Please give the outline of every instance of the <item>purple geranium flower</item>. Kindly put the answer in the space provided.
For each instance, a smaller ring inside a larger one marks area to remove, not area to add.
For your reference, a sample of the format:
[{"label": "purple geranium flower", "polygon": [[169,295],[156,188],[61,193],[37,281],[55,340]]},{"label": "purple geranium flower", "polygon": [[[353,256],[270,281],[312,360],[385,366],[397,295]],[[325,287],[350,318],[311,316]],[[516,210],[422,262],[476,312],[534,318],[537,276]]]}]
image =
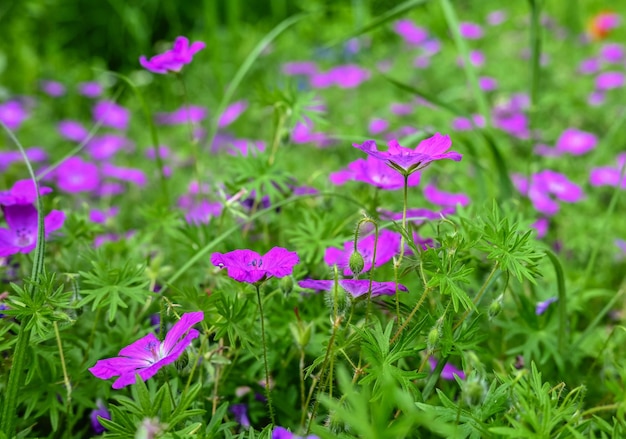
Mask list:
[{"label": "purple geranium flower", "polygon": [[151,333],[129,345],[121,350],[118,357],[100,360],[89,370],[94,376],[106,380],[119,375],[112,387],[116,389],[120,389],[136,382],[136,373],[144,381],[155,375],[159,369],[176,361],[193,339],[199,337],[199,332],[191,327],[204,319],[204,313],[201,311],[184,314],[181,318],[171,329],[167,334],[163,342],[159,342],[155,334]]},{"label": "purple geranium flower", "polygon": [[[338,279],[339,286],[349,293],[352,297],[356,298],[368,294],[370,283],[369,279]],[[311,289],[320,291],[333,291],[335,280],[319,280],[307,279],[297,283],[302,288]],[[374,297],[384,295],[394,295],[396,292],[396,283],[392,282],[380,282],[372,281],[371,296]],[[408,291],[407,287],[401,284],[397,284],[397,289],[404,292]]]},{"label": "purple geranium flower", "polygon": [[190,63],[196,53],[205,48],[205,43],[197,41],[190,45],[187,37],[180,36],[176,38],[172,49],[148,59],[142,55],[139,59],[141,66],[154,73],[161,74],[165,74],[169,72],[179,72],[183,66]]},{"label": "purple geranium flower", "polygon": [[114,128],[120,130],[126,130],[128,126],[130,118],[130,114],[129,110],[119,105],[112,101],[101,101],[96,104],[93,109],[93,117],[96,122],[100,121],[102,125]]},{"label": "purple geranium flower", "polygon": [[109,163],[104,163],[102,167],[102,173],[103,177],[113,178],[133,183],[141,187],[147,183],[147,179],[144,172],[138,169],[132,168],[120,167],[113,165]]},{"label": "purple geranium flower", "polygon": [[[376,256],[375,267],[380,266],[391,260],[399,251],[401,239],[401,235],[385,229],[380,232],[376,249]],[[347,241],[342,249],[331,247],[326,250],[324,257],[324,261],[330,266],[337,265],[341,271],[342,269],[344,277],[354,275],[349,266],[349,261],[350,257],[354,251],[354,241]],[[357,244],[357,249],[364,259],[363,273],[369,271],[372,267],[375,238],[375,234],[371,234],[359,240]]]},{"label": "purple geranium flower", "polygon": [[571,203],[579,201],[583,198],[582,188],[569,180],[565,175],[549,170],[545,170],[532,175],[530,182],[522,176],[518,175],[513,175],[513,182],[517,189],[523,194],[528,196],[536,210],[541,213],[548,216],[553,216],[558,212],[559,208],[558,200]]},{"label": "purple geranium flower", "polygon": [[282,427],[275,427],[272,432],[272,436],[271,439],[319,439],[319,437],[315,435],[308,435],[304,437],[298,436],[292,433],[286,429]]},{"label": "purple geranium flower", "polygon": [[125,136],[108,133],[103,135],[92,138],[87,145],[86,149],[92,159],[97,160],[107,160],[114,156],[120,150],[125,148],[130,149],[131,143]]},{"label": "purple geranium flower", "polygon": [[451,141],[449,136],[436,133],[435,135],[427,139],[421,141],[414,150],[403,147],[394,139],[390,140],[388,150],[384,152],[378,150],[375,141],[371,140],[367,141],[362,144],[353,144],[353,146],[380,160],[382,160],[397,171],[404,175],[408,175],[416,171],[425,167],[435,160],[448,159],[460,161],[463,156],[459,153],[454,151],[446,152],[451,146]]},{"label": "purple geranium flower", "polygon": [[213,253],[210,259],[212,264],[220,268],[226,268],[228,276],[240,282],[256,283],[272,277],[282,278],[291,274],[295,265],[299,263],[299,259],[297,253],[280,247],[275,247],[262,256],[252,250],[244,249],[235,250],[228,253]]},{"label": "purple geranium flower", "polygon": [[[395,190],[403,188],[404,184],[404,180],[402,176],[383,162],[372,156],[368,156],[367,159],[359,159],[349,164],[347,169],[330,174],[330,181],[336,185],[341,185],[350,180],[361,181],[385,190]],[[420,179],[420,172],[413,172],[408,179],[408,186],[410,187],[419,185]]]},{"label": "purple geranium flower", "polygon": [[536,315],[540,315],[544,313],[552,303],[558,301],[558,297],[551,297],[544,301],[538,302],[536,305],[536,309],[535,311]]},{"label": "purple geranium flower", "polygon": [[[443,368],[440,377],[445,380],[454,380],[454,375],[458,376],[461,380],[465,380],[466,374],[462,370],[458,369],[453,365],[449,363],[446,363]],[[428,360],[431,370],[435,370],[438,364],[437,360],[430,356]]]},{"label": "purple geranium flower", "polygon": [[0,104],[0,121],[6,125],[9,129],[14,130],[18,129],[21,125],[29,116],[27,110],[21,102],[15,100],[11,100],[4,103]]},{"label": "purple geranium flower", "polygon": [[[36,199],[36,190],[33,181],[29,179],[17,180],[9,191],[0,191],[0,205],[6,206],[15,205],[34,204]],[[53,191],[50,187],[40,186],[39,191],[40,195],[44,195]]]},{"label": "purple geranium flower", "polygon": [[582,155],[596,147],[598,140],[597,136],[588,132],[578,130],[574,128],[569,128],[563,131],[556,144],[556,151],[568,152],[574,155]]},{"label": "purple geranium flower", "polygon": [[600,68],[600,63],[598,58],[593,57],[587,58],[582,60],[579,64],[578,68],[578,72],[584,74],[592,74],[597,72]]},{"label": "purple geranium flower", "polygon": [[95,164],[83,161],[80,157],[75,156],[68,159],[59,166],[55,172],[57,176],[57,182],[58,186],[62,191],[70,193],[83,192],[89,192],[95,190],[99,184],[98,169]]},{"label": "purple geranium flower", "polygon": [[614,43],[607,43],[601,47],[600,55],[606,62],[611,63],[618,63],[623,61],[625,52],[624,51],[624,47],[622,44]]},{"label": "purple geranium flower", "polygon": [[94,433],[98,435],[103,433],[107,430],[99,421],[98,417],[109,420],[112,418],[109,412],[102,402],[103,401],[97,401],[97,408],[93,410],[90,414],[90,419],[92,428]]},{"label": "purple geranium flower", "polygon": [[373,118],[370,122],[368,126],[368,133],[374,135],[378,134],[385,131],[389,128],[389,123],[387,120],[379,118]]},{"label": "purple geranium flower", "polygon": [[[8,228],[0,228],[0,257],[4,257],[19,253],[29,253],[35,248],[37,241],[37,237],[38,227],[37,223],[38,213],[36,208],[30,204],[16,204],[2,207]],[[63,225],[65,218],[65,214],[61,211],[53,210],[44,218],[45,238],[47,238],[51,232],[58,230]]]},{"label": "purple geranium flower", "polygon": [[218,127],[221,128],[225,127],[229,125],[239,118],[240,115],[247,109],[248,105],[247,101],[243,100],[242,101],[238,101],[230,105],[225,109],[224,113],[220,115],[218,122]]},{"label": "purple geranium flower", "polygon": [[248,429],[251,425],[248,416],[248,408],[246,404],[234,404],[229,407],[229,409],[233,414],[235,418],[235,421],[239,423],[244,429]]}]

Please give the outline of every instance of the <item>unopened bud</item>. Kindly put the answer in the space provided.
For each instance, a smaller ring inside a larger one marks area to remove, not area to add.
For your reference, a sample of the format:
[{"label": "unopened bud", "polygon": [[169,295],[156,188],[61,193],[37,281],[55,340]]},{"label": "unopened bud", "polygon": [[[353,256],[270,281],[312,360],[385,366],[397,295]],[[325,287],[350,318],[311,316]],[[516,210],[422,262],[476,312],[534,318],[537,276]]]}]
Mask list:
[{"label": "unopened bud", "polygon": [[294,286],[294,282],[292,277],[290,276],[285,276],[287,277],[283,277],[280,281],[280,288],[285,296],[288,296],[292,291]]},{"label": "unopened bud", "polygon": [[490,305],[488,309],[488,316],[490,320],[494,318],[498,315],[499,315],[502,309],[502,295],[501,295],[493,301]]},{"label": "unopened bud", "polygon": [[363,256],[356,249],[351,255],[349,259],[349,268],[352,272],[356,278],[364,269],[365,263]]},{"label": "unopened bud", "polygon": [[308,344],[310,340],[311,336],[312,324],[308,324],[306,325],[300,322],[298,323],[293,323],[289,325],[290,330],[294,339],[296,343],[300,349],[304,349]]},{"label": "unopened bud", "polygon": [[427,350],[430,354],[434,351],[438,344],[441,336],[440,328],[439,325],[435,325],[430,331],[427,338]]},{"label": "unopened bud", "polygon": [[472,375],[467,379],[463,385],[462,390],[462,396],[464,401],[467,405],[471,407],[475,407],[481,405],[483,402],[488,390],[487,387],[486,382],[481,378],[476,375]]}]

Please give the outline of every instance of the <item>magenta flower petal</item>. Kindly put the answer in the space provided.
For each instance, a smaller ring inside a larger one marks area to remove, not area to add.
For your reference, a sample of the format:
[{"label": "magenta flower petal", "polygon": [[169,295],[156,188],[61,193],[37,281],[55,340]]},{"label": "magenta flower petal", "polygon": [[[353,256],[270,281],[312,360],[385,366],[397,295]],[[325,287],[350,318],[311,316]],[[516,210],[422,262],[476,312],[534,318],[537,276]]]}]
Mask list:
[{"label": "magenta flower petal", "polygon": [[[365,295],[369,291],[370,281],[367,279],[339,279],[338,285],[355,298]],[[333,291],[335,280],[320,280],[307,279],[297,283],[302,288],[325,291]],[[396,284],[393,282],[380,282],[372,281],[371,297],[383,295],[394,295],[396,292]],[[408,290],[403,284],[397,284],[398,291],[407,292]]]},{"label": "magenta flower petal", "polygon": [[203,312],[185,313],[168,334],[162,344],[153,333],[149,334],[120,350],[118,357],[100,360],[88,370],[95,376],[102,379],[109,379],[115,376],[120,376],[113,384],[113,389],[119,389],[136,382],[136,373],[144,381],[155,375],[159,369],[175,361],[189,345],[193,339],[199,337],[199,332],[191,327],[201,321],[204,317]]},{"label": "magenta flower petal", "polygon": [[569,152],[574,155],[581,155],[595,148],[598,142],[598,138],[594,134],[572,128],[567,128],[561,135],[557,141],[556,146],[557,151]]},{"label": "magenta flower petal", "polygon": [[[376,252],[375,266],[378,267],[390,261],[399,251],[401,238],[400,234],[385,229],[379,234]],[[353,241],[349,241],[344,244],[343,250],[331,247],[326,250],[324,257],[324,261],[331,266],[337,265],[343,272],[343,276],[350,276],[354,274],[349,267],[349,260],[354,249],[354,245]],[[373,251],[375,239],[375,235],[371,234],[360,239],[357,245],[357,249],[364,259],[364,265],[363,272],[367,272],[372,268],[373,258]]]},{"label": "magenta flower petal", "polygon": [[[440,377],[445,380],[455,380],[454,375],[458,376],[461,380],[465,380],[466,374],[461,370],[457,368],[453,365],[449,363],[446,363],[443,368]],[[435,370],[439,362],[433,357],[429,357],[429,363],[431,370]]]},{"label": "magenta flower petal", "polygon": [[604,72],[600,74],[596,77],[596,90],[601,91],[623,87],[625,79],[623,72],[611,71],[613,72]]},{"label": "magenta flower petal", "polygon": [[218,127],[222,128],[229,125],[239,118],[240,115],[247,109],[248,105],[247,101],[238,101],[228,106],[224,112],[220,117],[218,123]]},{"label": "magenta flower petal", "polygon": [[470,203],[469,197],[465,194],[461,193],[457,194],[440,191],[434,184],[428,184],[424,189],[424,195],[427,201],[442,206],[451,206],[453,207],[459,204],[462,206],[466,206]]},{"label": "magenta flower petal", "polygon": [[398,34],[404,39],[406,43],[411,45],[418,46],[425,42],[428,38],[428,33],[425,29],[415,25],[412,21],[407,19],[406,19],[396,21],[393,27],[394,31]]},{"label": "magenta flower petal", "polygon": [[[34,204],[36,200],[36,193],[35,186],[32,180],[29,179],[17,180],[9,191],[0,191],[0,204],[5,206],[17,204]],[[39,191],[40,195],[44,195],[53,191],[50,187],[40,186]]]},{"label": "magenta flower petal", "polygon": [[156,55],[149,59],[142,55],[139,60],[141,66],[154,73],[161,74],[165,74],[169,72],[177,72],[181,70],[184,65],[189,64],[192,60],[194,55],[206,46],[204,42],[195,42],[189,45],[189,41],[185,36],[180,36],[175,39],[172,49],[161,54]]},{"label": "magenta flower petal", "polygon": [[299,263],[299,259],[296,252],[292,252],[280,247],[274,247],[269,252],[262,256],[252,250],[244,249],[235,250],[225,254],[219,253],[213,253],[210,258],[212,264],[220,268],[226,268],[228,276],[240,282],[255,283],[270,277],[283,277],[291,274],[295,265]]}]

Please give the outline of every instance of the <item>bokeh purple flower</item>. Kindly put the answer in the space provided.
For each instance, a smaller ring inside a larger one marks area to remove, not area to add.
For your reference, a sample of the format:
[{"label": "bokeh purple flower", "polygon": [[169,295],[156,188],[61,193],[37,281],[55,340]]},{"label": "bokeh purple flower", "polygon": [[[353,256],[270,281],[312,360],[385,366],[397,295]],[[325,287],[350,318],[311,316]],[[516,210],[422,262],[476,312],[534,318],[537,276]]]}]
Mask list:
[{"label": "bokeh purple flower", "polygon": [[106,428],[100,423],[98,417],[109,420],[111,419],[111,415],[100,399],[97,403],[97,408],[91,411],[90,418],[92,429],[97,436],[105,432]]},{"label": "bokeh purple flower", "polygon": [[[19,253],[29,253],[35,249],[37,243],[38,227],[37,219],[38,215],[37,209],[32,204],[15,204],[7,206],[1,206],[8,226],[7,228],[0,228],[0,257],[4,257]],[[57,210],[52,210],[44,219],[45,235],[45,239],[53,232],[61,228],[65,220],[65,216],[64,212]]]},{"label": "bokeh purple flower", "polygon": [[[336,172],[330,174],[330,181],[336,185],[342,185],[347,181],[352,180],[364,182],[384,190],[396,190],[404,188],[404,178],[396,171],[377,158],[369,155],[365,160],[361,158],[349,164],[347,169]],[[420,179],[420,172],[412,172],[407,181],[408,187],[419,185]]]},{"label": "bokeh purple flower", "polygon": [[99,101],[93,108],[93,117],[96,122],[101,122],[103,126],[111,127],[120,130],[126,130],[128,126],[130,118],[130,111],[123,107],[112,101]]},{"label": "bokeh purple flower", "polygon": [[149,59],[142,55],[139,59],[141,66],[154,73],[161,74],[166,74],[170,72],[179,72],[183,66],[190,63],[196,53],[205,48],[205,43],[198,41],[189,44],[189,39],[183,36],[179,36],[174,40],[173,48],[161,54],[156,55]]},{"label": "bokeh purple flower", "polygon": [[566,128],[557,141],[556,146],[556,150],[560,152],[566,152],[575,155],[581,155],[586,153],[595,148],[598,142],[597,136],[591,133],[572,128]]},{"label": "bokeh purple flower", "polygon": [[428,32],[423,28],[416,25],[411,20],[407,19],[403,19],[395,22],[393,28],[394,31],[404,39],[407,44],[411,45],[418,46],[425,42],[428,38]]},{"label": "bokeh purple flower", "polygon": [[535,311],[536,315],[540,315],[544,313],[552,303],[558,301],[558,297],[551,297],[543,301],[538,302],[536,305],[536,309]]},{"label": "bokeh purple flower", "polygon": [[13,130],[17,130],[21,125],[29,116],[26,107],[20,102],[16,100],[11,100],[0,104],[0,121],[6,125],[9,129]]},{"label": "bokeh purple flower", "polygon": [[[367,294],[369,290],[370,282],[368,279],[339,279],[337,284],[354,298],[360,297]],[[320,291],[334,291],[335,280],[322,280],[305,279],[297,283],[302,288]],[[396,292],[396,282],[383,282],[371,281],[371,297],[375,297],[383,295],[394,295]],[[401,284],[397,284],[397,291],[408,292],[407,287]]]},{"label": "bokeh purple flower", "polygon": [[[401,235],[397,233],[384,229],[378,236],[378,241],[376,247],[376,254],[375,267],[381,266],[391,260],[399,251],[401,239]],[[330,267],[337,265],[345,277],[354,275],[349,266],[349,261],[351,256],[354,251],[354,241],[348,241],[344,243],[343,250],[332,246],[325,251],[324,260]],[[376,238],[373,233],[360,239],[357,245],[357,249],[363,258],[364,262],[363,273],[368,271],[372,268],[374,253],[374,246]]]},{"label": "bokeh purple flower", "polygon": [[[459,377],[461,380],[465,380],[466,376],[465,372],[457,368],[453,365],[449,363],[446,363],[443,368],[440,376],[442,379],[451,381],[455,379],[455,375]],[[435,370],[438,364],[438,362],[435,358],[431,356],[428,360],[431,370]]]}]

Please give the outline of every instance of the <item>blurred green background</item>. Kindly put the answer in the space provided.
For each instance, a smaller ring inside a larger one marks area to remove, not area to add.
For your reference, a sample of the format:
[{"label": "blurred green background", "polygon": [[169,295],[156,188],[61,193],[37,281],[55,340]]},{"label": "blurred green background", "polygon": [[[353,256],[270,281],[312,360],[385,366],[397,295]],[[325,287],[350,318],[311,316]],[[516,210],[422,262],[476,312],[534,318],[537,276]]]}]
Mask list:
[{"label": "blurred green background", "polygon": [[[312,14],[296,27],[298,42],[305,41],[307,46],[325,44],[350,32],[402,3],[388,0],[187,0],[183,2],[156,0],[1,0],[0,5],[0,84],[6,94],[28,93],[36,89],[38,79],[54,79],[68,82],[93,79],[95,69],[109,69],[126,74],[137,68],[140,54],[153,55],[179,35],[187,35],[193,40],[205,40],[211,61],[229,70],[228,63],[238,63],[261,36],[286,17],[303,12]],[[580,30],[589,16],[605,8],[617,7],[607,0],[583,0],[553,1],[533,0],[543,4],[545,10],[563,25]],[[503,1],[499,0],[467,0],[453,2],[460,14],[484,17],[491,9],[504,8],[512,12],[527,13],[530,0]],[[423,20],[433,32],[446,32],[438,2],[425,0],[409,13],[413,18],[427,13],[427,19]],[[302,45],[302,58],[306,58],[309,48]]]}]

